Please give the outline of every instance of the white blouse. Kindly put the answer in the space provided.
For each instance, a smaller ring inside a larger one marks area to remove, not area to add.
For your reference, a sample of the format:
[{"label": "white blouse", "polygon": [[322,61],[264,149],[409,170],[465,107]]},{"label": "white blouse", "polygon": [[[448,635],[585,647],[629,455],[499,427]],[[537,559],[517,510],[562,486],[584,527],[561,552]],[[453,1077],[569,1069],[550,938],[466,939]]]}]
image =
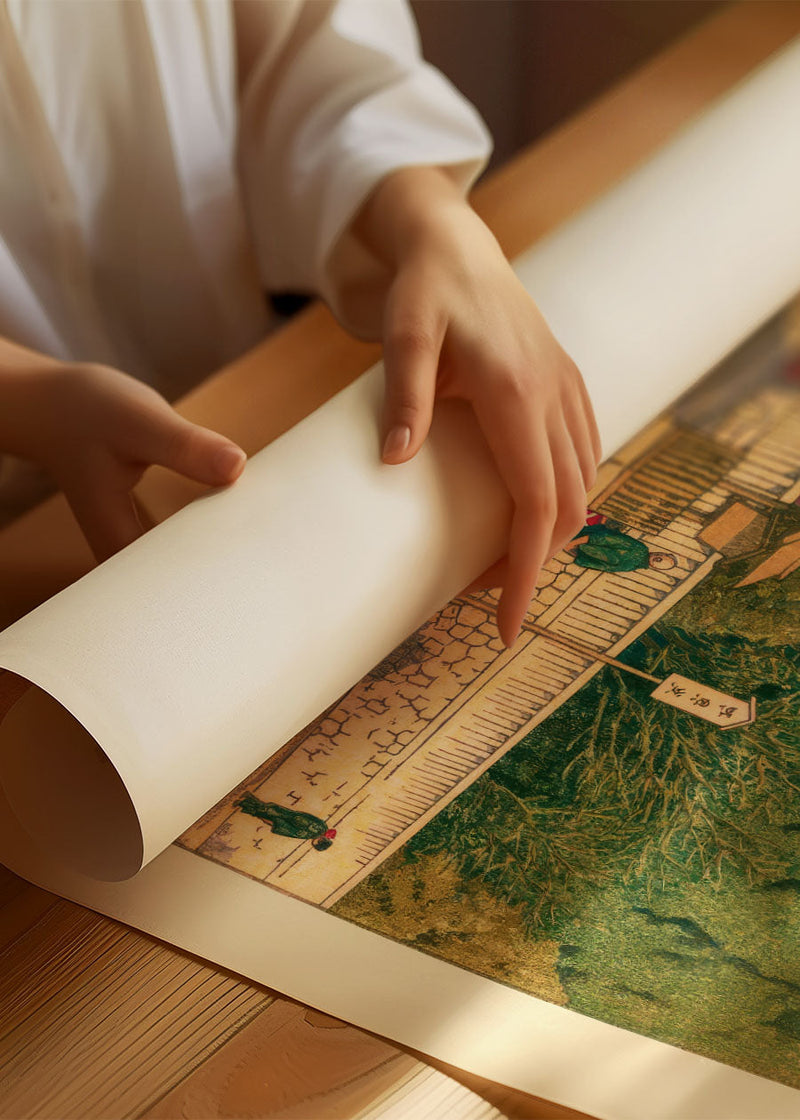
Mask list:
[{"label": "white blouse", "polygon": [[382,270],[347,233],[348,223],[373,186],[392,169],[411,164],[445,165],[465,189],[482,167],[490,148],[483,122],[444,77],[421,60],[414,26],[403,0],[0,0],[0,334],[55,356],[104,362],[143,378],[172,398],[265,335],[271,319],[262,290],[319,292],[349,328],[374,336]]}]

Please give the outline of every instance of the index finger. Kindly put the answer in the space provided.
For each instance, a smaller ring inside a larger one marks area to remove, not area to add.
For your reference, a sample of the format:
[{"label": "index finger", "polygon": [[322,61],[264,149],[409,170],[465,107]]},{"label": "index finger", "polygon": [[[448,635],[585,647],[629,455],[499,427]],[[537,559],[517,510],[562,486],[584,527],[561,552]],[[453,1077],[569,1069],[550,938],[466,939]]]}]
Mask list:
[{"label": "index finger", "polygon": [[557,513],[555,476],[544,417],[528,397],[502,392],[473,403],[482,430],[515,506],[509,541],[507,576],[498,607],[498,628],[505,646],[513,645],[534,593],[540,570],[547,557]]}]

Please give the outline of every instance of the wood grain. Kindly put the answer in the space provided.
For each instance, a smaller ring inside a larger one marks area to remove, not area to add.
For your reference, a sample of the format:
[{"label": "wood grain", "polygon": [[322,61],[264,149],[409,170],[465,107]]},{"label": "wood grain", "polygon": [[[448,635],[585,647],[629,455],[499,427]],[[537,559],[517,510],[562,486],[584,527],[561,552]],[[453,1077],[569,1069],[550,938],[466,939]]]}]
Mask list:
[{"label": "wood grain", "polygon": [[[351,1117],[369,1106],[376,1096],[387,1092],[428,1068],[389,1044],[340,1022],[283,999],[243,1030],[193,1077],[145,1114],[148,1118],[205,1117],[227,1116],[314,1117],[326,1120]],[[258,1078],[251,1076],[257,1068]]]},{"label": "wood grain", "polygon": [[0,1080],[3,1116],[64,1120],[136,1115],[201,1063],[251,1019],[271,1004],[274,997],[263,989],[171,949],[152,939],[59,899],[35,912],[24,936],[10,939],[0,953]]},{"label": "wood grain", "polygon": [[[456,1118],[466,1113],[475,1120],[491,1115],[512,1116],[520,1120],[567,1120],[583,1115],[545,1102],[394,1046],[381,1039],[335,1019],[286,1000],[280,1000],[243,1030],[191,1077],[145,1114],[148,1120],[171,1120],[175,1118],[268,1117],[272,1120],[304,1117],[316,1120],[346,1120],[369,1108],[377,1097],[412,1080],[423,1084],[435,1102],[436,1112],[407,1111],[403,1120],[424,1120],[424,1116]],[[444,1100],[449,1103],[446,1111],[441,1111]],[[480,1101],[490,1107],[482,1111]]]},{"label": "wood grain", "polygon": [[[420,1056],[300,1006],[143,935],[47,894],[0,869],[0,1115],[8,1120],[24,1118],[222,1117],[352,1118],[421,1084],[444,1091]],[[604,190],[683,126],[692,116],[800,30],[800,5],[794,0],[756,0],[723,11],[491,178],[476,191],[475,203],[510,255],[516,254]],[[198,388],[179,405],[182,413],[236,437],[249,452],[259,448],[370,365],[379,351],[347,337],[324,308],[314,306],[256,349]],[[63,501],[57,497],[0,533],[0,626],[8,623],[87,570],[92,560]],[[497,1110],[509,1117],[563,1120],[580,1115],[442,1066],[450,1078],[448,1118],[464,1103],[455,1081],[479,1095],[474,1120]],[[154,471],[145,480],[141,498],[154,517],[164,516],[191,498],[196,490],[177,477]]]}]

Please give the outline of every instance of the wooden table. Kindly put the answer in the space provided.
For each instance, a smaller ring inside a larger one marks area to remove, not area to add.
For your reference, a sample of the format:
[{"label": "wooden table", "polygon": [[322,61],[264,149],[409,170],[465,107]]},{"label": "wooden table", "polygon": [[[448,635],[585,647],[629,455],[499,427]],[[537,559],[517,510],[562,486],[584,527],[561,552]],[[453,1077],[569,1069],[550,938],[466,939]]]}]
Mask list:
[{"label": "wooden table", "polygon": [[[351,1118],[396,1085],[405,1093],[438,1077],[424,1059],[35,888],[0,868],[0,1115],[5,1118],[240,1117]],[[474,203],[512,257],[615,182],[673,134],[689,118],[800,31],[800,1],[751,0],[722,11],[492,177],[476,191]],[[348,338],[324,308],[315,304],[270,339],[199,387],[179,405],[184,415],[222,430],[253,453],[373,363],[379,350]],[[5,625],[90,567],[90,557],[61,498],[51,500],[0,533],[0,625]],[[577,1113],[449,1069],[448,1074],[511,1117],[577,1117]],[[156,518],[169,514],[194,495],[191,484],[155,470],[143,481],[142,500]],[[428,1115],[457,1115],[459,1085],[453,1084],[452,1104]]]}]

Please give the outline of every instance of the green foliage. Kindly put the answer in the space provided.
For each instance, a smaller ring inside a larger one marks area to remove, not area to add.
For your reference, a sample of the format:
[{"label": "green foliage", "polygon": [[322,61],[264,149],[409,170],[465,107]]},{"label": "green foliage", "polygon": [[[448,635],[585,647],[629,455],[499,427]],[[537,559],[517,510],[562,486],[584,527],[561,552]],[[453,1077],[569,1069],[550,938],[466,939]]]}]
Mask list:
[{"label": "green foliage", "polygon": [[[800,1087],[800,735],[800,573],[736,590],[735,584],[756,562],[751,558],[718,565],[714,572],[624,652],[626,663],[661,678],[675,672],[741,698],[757,697],[757,719],[750,727],[723,730],[651,698],[652,685],[630,674],[607,666],[431,821],[382,868],[337,905],[344,914],[401,940],[602,1020]],[[554,974],[548,977],[544,947],[558,946]],[[789,509],[775,532],[797,525],[797,512]],[[432,895],[445,882],[446,901]]]},{"label": "green foliage", "polygon": [[509,906],[520,907],[531,929],[566,917],[586,892],[617,878],[652,892],[679,877],[720,887],[727,867],[742,873],[750,884],[768,883],[791,872],[764,830],[770,823],[787,821],[800,792],[800,745],[796,731],[800,678],[800,651],[783,643],[780,630],[770,642],[719,631],[693,634],[667,618],[626,651],[627,662],[659,677],[675,672],[739,696],[757,695],[757,721],[749,727],[723,730],[652,699],[648,683],[608,666],[414,837],[405,848],[406,859],[445,852],[467,882],[477,881]]},{"label": "green foliage", "polygon": [[[704,883],[682,884],[646,896],[643,890],[614,885],[592,897],[566,931],[556,971],[572,1008],[588,1015],[800,1087],[800,963],[788,947],[800,944],[800,911],[797,894],[751,887],[744,876],[728,871],[724,895],[709,891]],[[777,826],[772,831],[777,845],[784,843]],[[800,853],[800,840],[795,833],[794,850]]]}]

